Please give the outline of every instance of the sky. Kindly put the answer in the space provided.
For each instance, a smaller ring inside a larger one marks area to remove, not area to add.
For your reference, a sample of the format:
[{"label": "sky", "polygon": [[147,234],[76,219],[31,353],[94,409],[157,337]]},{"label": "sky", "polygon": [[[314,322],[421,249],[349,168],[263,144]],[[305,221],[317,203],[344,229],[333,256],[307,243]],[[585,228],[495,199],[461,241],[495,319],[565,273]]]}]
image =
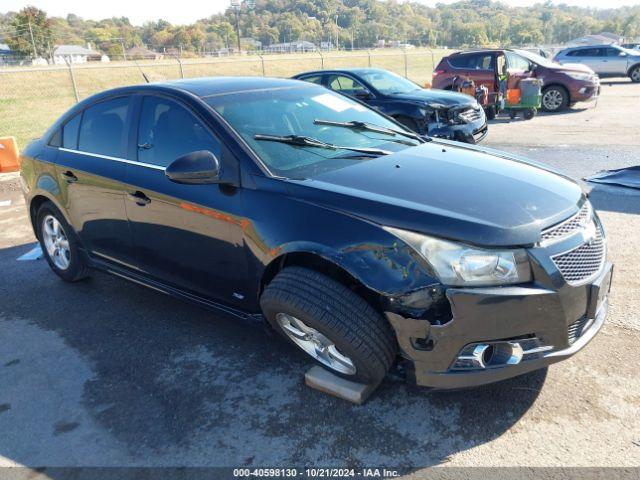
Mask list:
[{"label": "sky", "polygon": [[[17,11],[28,5],[33,5],[45,11],[50,16],[65,16],[69,13],[74,13],[83,18],[98,20],[111,17],[127,16],[134,25],[141,25],[146,21],[164,19],[174,24],[188,24],[200,19],[222,11],[229,5],[230,0],[181,0],[177,3],[172,1],[108,0],[2,0],[0,4],[0,12]],[[581,6],[615,8],[620,6],[640,4],[640,0],[608,0],[604,2],[600,0],[563,0],[553,2]],[[525,6],[540,2],[542,0],[501,0],[511,6]],[[434,5],[438,3],[452,3],[456,0],[417,0],[428,5]]]}]

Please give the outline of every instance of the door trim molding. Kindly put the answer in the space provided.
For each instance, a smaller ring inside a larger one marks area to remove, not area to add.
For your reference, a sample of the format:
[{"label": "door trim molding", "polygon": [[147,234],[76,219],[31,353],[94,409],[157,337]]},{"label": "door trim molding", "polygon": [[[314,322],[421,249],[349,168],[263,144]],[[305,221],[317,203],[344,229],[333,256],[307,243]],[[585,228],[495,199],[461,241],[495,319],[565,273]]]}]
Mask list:
[{"label": "door trim molding", "polygon": [[115,157],[87,152],[61,147],[58,150],[70,153],[85,155],[93,157],[98,158],[115,161],[128,164],[139,166],[162,171],[166,171],[166,168],[161,166],[142,162],[134,161],[117,157]]}]

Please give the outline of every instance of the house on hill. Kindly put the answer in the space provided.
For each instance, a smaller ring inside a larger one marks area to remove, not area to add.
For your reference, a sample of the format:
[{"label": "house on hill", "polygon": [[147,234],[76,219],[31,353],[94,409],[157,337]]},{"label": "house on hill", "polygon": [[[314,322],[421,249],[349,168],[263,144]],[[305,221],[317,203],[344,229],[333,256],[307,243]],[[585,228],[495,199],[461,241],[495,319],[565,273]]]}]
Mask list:
[{"label": "house on hill", "polygon": [[77,64],[85,63],[90,60],[100,60],[102,53],[92,50],[88,44],[88,48],[76,45],[59,45],[54,48],[53,57],[54,63],[60,65],[64,65],[68,63]]}]

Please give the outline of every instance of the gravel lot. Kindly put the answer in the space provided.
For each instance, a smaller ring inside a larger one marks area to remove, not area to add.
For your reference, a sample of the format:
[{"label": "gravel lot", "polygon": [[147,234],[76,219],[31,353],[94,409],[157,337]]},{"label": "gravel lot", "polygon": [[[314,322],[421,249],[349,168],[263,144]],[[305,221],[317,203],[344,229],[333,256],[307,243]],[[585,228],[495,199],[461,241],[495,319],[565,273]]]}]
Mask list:
[{"label": "gravel lot", "polygon": [[[601,214],[608,234],[610,256],[616,265],[609,318],[601,333],[579,355],[543,371],[479,389],[454,392],[434,392],[387,380],[365,406],[355,406],[304,387],[303,375],[310,363],[278,338],[237,320],[222,317],[102,273],[76,286],[62,283],[49,269],[44,260],[17,263],[16,258],[34,246],[15,175],[0,174],[0,201],[12,200],[0,209],[0,465],[53,466],[390,466],[418,474],[426,466],[640,466],[640,381],[636,351],[640,342],[640,278],[637,273],[640,238],[640,192],[602,186],[592,190],[592,201]],[[485,144],[545,161],[579,178],[602,169],[638,164],[640,141],[637,123],[640,87],[623,80],[605,84],[597,108],[579,106],[564,114],[539,116],[530,121],[496,119]]]}]

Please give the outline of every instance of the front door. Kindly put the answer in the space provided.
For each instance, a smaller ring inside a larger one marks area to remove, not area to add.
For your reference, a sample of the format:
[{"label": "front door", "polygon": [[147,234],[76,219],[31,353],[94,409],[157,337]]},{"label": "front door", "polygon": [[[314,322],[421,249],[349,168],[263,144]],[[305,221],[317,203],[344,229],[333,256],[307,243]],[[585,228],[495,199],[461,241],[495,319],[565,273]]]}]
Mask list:
[{"label": "front door", "polygon": [[174,183],[165,176],[165,168],[180,156],[196,151],[209,150],[220,159],[224,169],[237,168],[237,163],[198,117],[183,104],[163,96],[143,96],[140,100],[136,163],[127,166],[127,182],[129,186],[126,203],[126,208],[131,227],[134,250],[138,268],[147,275],[163,282],[203,296],[229,303],[242,304],[242,287],[246,274],[246,261],[243,242],[242,191],[239,187],[215,184],[193,185]]},{"label": "front door", "polygon": [[127,265],[131,265],[131,238],[125,208],[125,180],[127,160],[126,147],[131,121],[131,96],[122,96],[103,101],[88,107],[69,120],[63,127],[62,144],[58,154],[56,170],[59,177],[59,182],[73,228],[79,235],[83,245],[90,254]]},{"label": "front door", "polygon": [[508,77],[507,78],[507,89],[519,88],[519,84],[522,79],[532,77],[532,66],[531,62],[523,57],[512,52],[507,51],[505,54]]}]

